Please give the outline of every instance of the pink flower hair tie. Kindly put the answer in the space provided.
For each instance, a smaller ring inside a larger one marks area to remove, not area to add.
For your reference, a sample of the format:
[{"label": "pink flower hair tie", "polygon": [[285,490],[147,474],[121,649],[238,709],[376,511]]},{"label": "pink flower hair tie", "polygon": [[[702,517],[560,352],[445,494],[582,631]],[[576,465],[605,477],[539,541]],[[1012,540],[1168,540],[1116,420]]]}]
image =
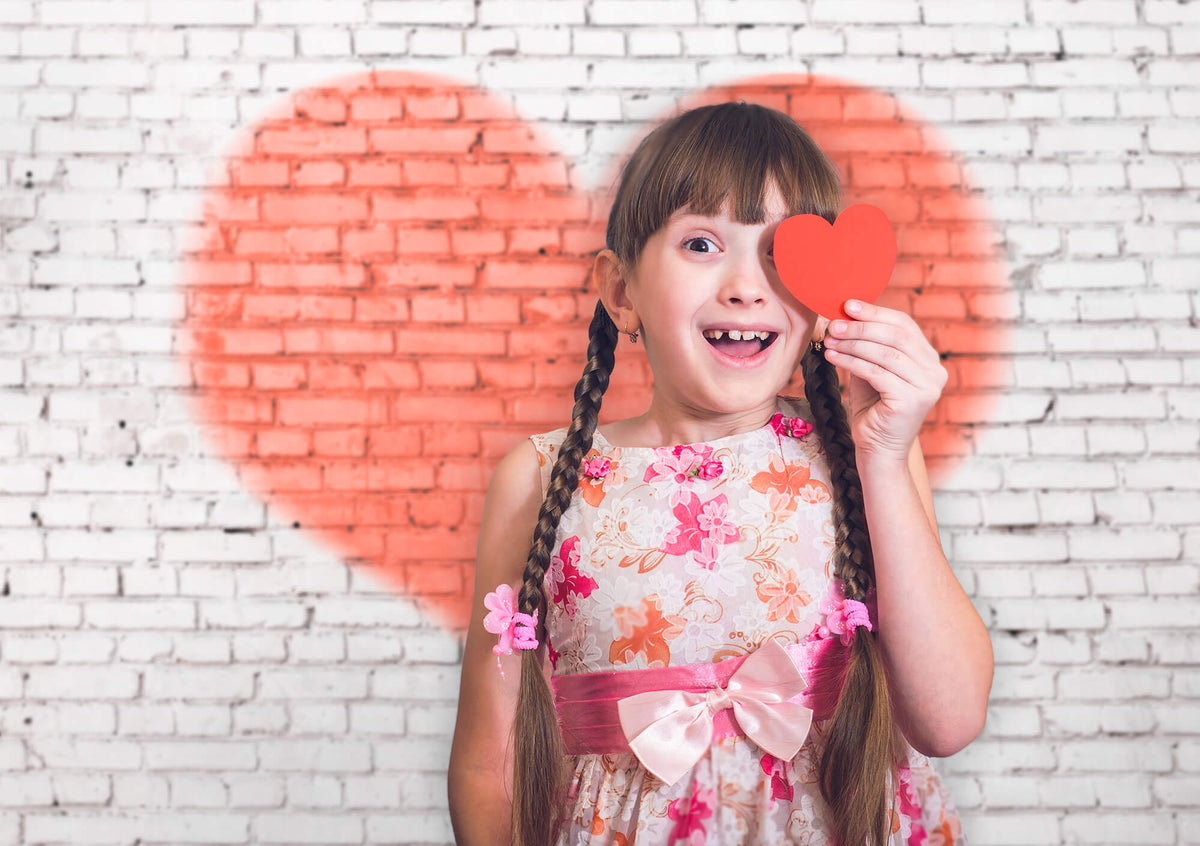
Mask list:
[{"label": "pink flower hair tie", "polygon": [[824,623],[815,626],[810,636],[828,638],[837,635],[844,646],[849,646],[857,627],[863,626],[869,630],[873,630],[867,606],[861,601],[845,598],[843,584],[840,579],[835,578],[830,581],[827,597],[822,600],[819,606],[821,612],[824,616]]},{"label": "pink flower hair tie", "polygon": [[484,604],[490,612],[483,621],[484,628],[489,632],[498,635],[498,643],[491,649],[497,657],[497,663],[500,667],[499,655],[512,654],[514,648],[522,650],[535,649],[539,644],[536,636],[537,624],[537,610],[531,615],[517,611],[515,592],[509,584],[500,584],[496,590],[485,595]]}]

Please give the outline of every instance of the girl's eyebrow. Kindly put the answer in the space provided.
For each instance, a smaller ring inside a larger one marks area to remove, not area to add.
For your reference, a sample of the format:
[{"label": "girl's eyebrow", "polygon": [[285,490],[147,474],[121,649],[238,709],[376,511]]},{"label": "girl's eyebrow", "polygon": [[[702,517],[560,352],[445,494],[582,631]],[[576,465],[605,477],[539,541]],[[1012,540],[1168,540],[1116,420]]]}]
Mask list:
[{"label": "girl's eyebrow", "polygon": [[718,220],[719,215],[701,215],[694,212],[683,212],[683,214],[676,213],[671,219],[671,226],[681,227],[684,226],[690,226],[698,221],[703,221],[705,222]]}]

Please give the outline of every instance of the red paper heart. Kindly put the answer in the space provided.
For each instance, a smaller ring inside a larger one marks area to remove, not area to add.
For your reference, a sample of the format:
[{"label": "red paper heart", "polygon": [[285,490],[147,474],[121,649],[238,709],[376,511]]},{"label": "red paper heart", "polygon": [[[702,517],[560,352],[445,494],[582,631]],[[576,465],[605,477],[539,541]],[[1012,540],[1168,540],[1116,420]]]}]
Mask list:
[{"label": "red paper heart", "polygon": [[[213,180],[196,240],[184,248],[185,311],[178,345],[197,420],[213,451],[233,464],[244,486],[270,503],[273,523],[284,519],[356,567],[366,567],[434,620],[460,628],[467,618],[480,513],[488,480],[499,459],[524,437],[568,424],[595,300],[587,277],[612,197],[576,186],[576,169],[498,97],[446,78],[408,71],[347,77],[297,94],[236,139]],[[936,285],[938,300],[999,275],[988,246],[995,238],[943,152],[925,148],[930,128],[899,110],[890,96],[829,80],[794,75],[761,77],[686,97],[677,108],[734,100],[762,103],[792,114],[848,175],[847,196],[878,204],[901,229],[903,295]],[[643,413],[653,382],[642,347],[622,343],[600,423]],[[970,448],[953,428],[930,425],[922,444],[934,483]],[[999,360],[974,355],[951,370],[968,385],[995,384]],[[949,345],[990,352],[1003,346],[1000,335],[981,336],[973,325],[969,335],[948,335]],[[954,411],[973,422],[985,418],[990,396],[981,392],[959,399]],[[973,319],[994,303],[998,316],[1008,308],[994,296],[973,308]],[[614,188],[619,154],[596,184]],[[788,392],[803,392],[799,375]],[[896,181],[897,166],[912,177]]]},{"label": "red paper heart", "polygon": [[832,226],[823,218],[814,214],[793,215],[781,222],[774,235],[773,245],[775,265],[782,282],[801,303],[825,317],[852,319],[844,310],[846,300],[852,298],[873,304],[887,286],[896,263],[897,253],[895,233],[884,212],[874,205],[856,204],[845,208]]}]

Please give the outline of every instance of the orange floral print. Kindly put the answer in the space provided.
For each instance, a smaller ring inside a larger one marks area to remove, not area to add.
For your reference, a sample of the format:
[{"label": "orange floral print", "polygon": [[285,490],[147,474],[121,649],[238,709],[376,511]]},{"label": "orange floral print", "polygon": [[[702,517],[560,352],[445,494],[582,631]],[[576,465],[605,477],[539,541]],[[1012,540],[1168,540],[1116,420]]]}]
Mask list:
[{"label": "orange floral print", "polygon": [[663,616],[660,599],[656,593],[645,597],[638,608],[619,607],[612,613],[617,629],[622,636],[611,643],[609,659],[613,664],[627,664],[642,655],[648,667],[667,667],[670,661],[670,651],[666,641],[679,637],[686,622],[685,618],[673,615]]},{"label": "orange floral print", "polygon": [[775,492],[786,512],[794,511],[800,501],[812,503],[828,501],[830,497],[827,486],[821,482],[811,478],[810,464],[804,461],[787,463],[777,454],[772,454],[769,460],[768,469],[753,476],[750,483],[751,488],[763,494]]},{"label": "orange floral print", "polygon": [[795,572],[790,570],[772,569],[765,574],[761,573],[755,574],[758,598],[767,604],[766,620],[770,621],[785,620],[792,623],[800,623],[802,609],[812,602],[812,596],[803,590]]}]

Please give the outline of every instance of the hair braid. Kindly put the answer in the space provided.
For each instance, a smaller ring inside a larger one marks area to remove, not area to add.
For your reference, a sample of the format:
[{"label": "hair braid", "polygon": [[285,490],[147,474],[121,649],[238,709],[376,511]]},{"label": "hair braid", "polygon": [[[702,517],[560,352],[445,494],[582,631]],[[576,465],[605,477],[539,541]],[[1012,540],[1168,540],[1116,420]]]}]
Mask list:
[{"label": "hair braid", "polygon": [[835,529],[834,572],[845,584],[845,597],[861,601],[874,582],[874,566],[862,490],[855,459],[855,446],[851,435],[835,366],[810,347],[810,351],[802,358],[806,396],[814,415],[814,422],[826,451],[833,487],[833,514]]},{"label": "hair braid", "polygon": [[[884,664],[873,632],[861,627],[855,631],[844,680],[820,762],[821,791],[832,812],[834,828],[843,846],[884,846],[891,831],[892,778],[895,765],[893,747],[896,741]],[[802,360],[806,396],[814,416],[814,424],[826,450],[833,492],[832,514],[835,528],[834,575],[842,580],[846,598],[863,601],[876,580],[860,477],[857,470],[854,445],[842,400],[836,368],[811,347]]]},{"label": "hair braid", "polygon": [[554,465],[535,531],[518,600],[521,613],[538,613],[540,648],[523,652],[515,731],[513,818],[513,839],[515,846],[545,846],[555,839],[564,802],[560,792],[565,782],[564,759],[552,696],[541,668],[546,644],[547,608],[543,582],[561,519],[578,485],[578,472],[583,456],[590,450],[603,398],[614,364],[617,330],[602,303],[598,302],[590,325],[586,366],[575,388],[573,417]]}]

